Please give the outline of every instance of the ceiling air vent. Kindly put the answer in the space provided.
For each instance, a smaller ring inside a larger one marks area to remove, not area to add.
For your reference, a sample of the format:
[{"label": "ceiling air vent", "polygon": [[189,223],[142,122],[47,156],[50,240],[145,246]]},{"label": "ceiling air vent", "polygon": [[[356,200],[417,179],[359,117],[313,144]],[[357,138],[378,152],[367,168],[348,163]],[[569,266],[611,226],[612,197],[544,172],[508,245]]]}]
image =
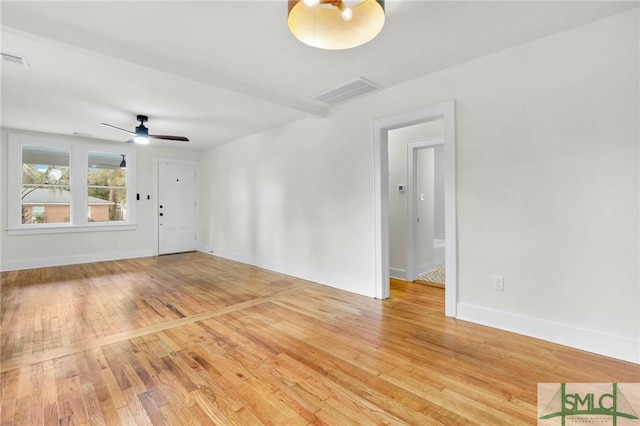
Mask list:
[{"label": "ceiling air vent", "polygon": [[0,53],[2,57],[2,62],[5,63],[10,63],[21,66],[29,70],[29,66],[27,61],[26,58],[21,57],[4,53]]},{"label": "ceiling air vent", "polygon": [[370,81],[362,77],[357,78],[357,79],[344,83],[313,96],[312,98],[318,101],[331,105],[335,105],[363,95],[367,93],[375,91],[379,89],[379,87]]}]

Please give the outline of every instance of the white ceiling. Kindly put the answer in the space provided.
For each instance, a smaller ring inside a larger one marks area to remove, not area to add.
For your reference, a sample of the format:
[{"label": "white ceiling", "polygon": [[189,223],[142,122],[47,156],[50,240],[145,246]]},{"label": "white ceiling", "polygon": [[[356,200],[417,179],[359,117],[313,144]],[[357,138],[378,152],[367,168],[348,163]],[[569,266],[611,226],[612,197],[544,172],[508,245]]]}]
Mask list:
[{"label": "white ceiling", "polygon": [[1,1],[2,52],[27,58],[31,69],[2,63],[2,126],[61,134],[85,133],[102,140],[125,141],[128,135],[100,126],[101,121],[133,130],[136,114],[148,114],[150,133],[188,136],[192,142],[153,141],[157,144],[200,150],[307,117],[323,118],[331,111],[310,96],[363,75],[383,89],[414,78],[639,6],[637,1],[496,1],[386,1],[387,23],[378,37],[364,46],[344,51],[325,51],[309,47],[292,38],[286,26],[287,0],[257,1]]}]

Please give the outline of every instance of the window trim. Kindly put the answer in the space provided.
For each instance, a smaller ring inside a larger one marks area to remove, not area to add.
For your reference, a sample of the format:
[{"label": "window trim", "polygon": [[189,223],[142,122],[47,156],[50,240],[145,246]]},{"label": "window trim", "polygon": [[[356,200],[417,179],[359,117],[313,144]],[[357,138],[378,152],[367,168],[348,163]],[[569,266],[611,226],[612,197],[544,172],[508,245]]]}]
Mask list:
[{"label": "window trim", "polygon": [[[94,142],[53,135],[48,136],[18,133],[9,133],[8,137],[7,216],[7,235],[47,234],[104,231],[129,230],[137,229],[135,189],[135,148],[131,146]],[[21,203],[20,190],[22,183],[22,145],[31,145],[70,149],[70,158],[71,176],[69,185],[71,189],[70,222],[66,223],[46,224],[22,224],[21,215]],[[89,222],[87,216],[88,185],[87,181],[88,167],[88,155],[89,151],[99,151],[125,154],[127,161],[127,220],[114,222]]]}]

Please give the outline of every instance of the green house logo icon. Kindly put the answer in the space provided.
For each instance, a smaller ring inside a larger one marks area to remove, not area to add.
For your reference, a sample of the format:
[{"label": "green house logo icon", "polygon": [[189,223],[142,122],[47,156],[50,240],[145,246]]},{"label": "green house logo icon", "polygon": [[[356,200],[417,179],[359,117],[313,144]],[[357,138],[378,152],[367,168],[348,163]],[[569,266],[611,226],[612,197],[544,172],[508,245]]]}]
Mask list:
[{"label": "green house logo icon", "polygon": [[561,383],[558,390],[540,414],[539,419],[543,420],[555,418],[560,418],[562,426],[565,426],[567,418],[578,421],[582,421],[595,416],[607,416],[611,418],[609,424],[618,426],[618,419],[640,420],[640,419],[627,399],[620,389],[617,383],[612,383],[609,391],[596,390],[586,391],[582,388],[580,392],[572,391],[568,393],[566,383]]}]

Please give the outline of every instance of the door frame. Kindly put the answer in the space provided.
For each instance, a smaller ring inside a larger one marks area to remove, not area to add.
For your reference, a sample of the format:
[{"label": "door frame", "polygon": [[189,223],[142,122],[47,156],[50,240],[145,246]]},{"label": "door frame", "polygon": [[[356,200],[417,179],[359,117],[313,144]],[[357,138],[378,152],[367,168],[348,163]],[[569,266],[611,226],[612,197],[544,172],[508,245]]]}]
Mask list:
[{"label": "door frame", "polygon": [[[160,170],[159,164],[162,163],[185,164],[194,165],[196,173],[195,184],[195,193],[196,209],[199,210],[200,202],[199,198],[200,192],[199,178],[200,174],[199,169],[200,161],[187,160],[159,157],[153,157],[152,174],[153,178],[152,199],[153,203],[152,212],[153,218],[152,222],[153,230],[153,239],[154,243],[153,252],[154,257],[159,255],[159,206],[158,202],[159,198],[159,182],[160,178],[159,174]],[[197,211],[194,225],[197,238],[197,245],[199,245],[199,211]],[[196,250],[200,250],[200,247],[196,247]]]},{"label": "door frame", "polygon": [[407,214],[406,241],[407,245],[406,252],[406,277],[407,281],[414,281],[419,276],[418,251],[417,222],[418,217],[417,212],[417,151],[422,149],[433,148],[444,145],[444,137],[436,137],[421,139],[407,143],[407,185],[406,190],[407,198]]},{"label": "door frame", "polygon": [[444,119],[445,207],[445,234],[446,246],[445,250],[447,282],[445,286],[445,316],[455,317],[457,313],[457,241],[455,163],[455,100],[450,100],[438,104],[388,116],[374,120],[374,209],[375,233],[374,296],[383,300],[390,296],[389,273],[389,231],[388,204],[389,190],[388,131],[440,119]]}]

